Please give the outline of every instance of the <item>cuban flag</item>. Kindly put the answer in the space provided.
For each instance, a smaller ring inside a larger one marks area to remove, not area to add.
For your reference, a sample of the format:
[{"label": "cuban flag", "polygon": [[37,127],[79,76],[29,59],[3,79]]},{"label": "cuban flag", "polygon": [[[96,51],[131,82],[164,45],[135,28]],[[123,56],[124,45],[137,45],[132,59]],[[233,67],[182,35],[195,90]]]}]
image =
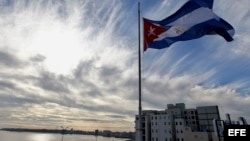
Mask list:
[{"label": "cuban flag", "polygon": [[178,41],[183,41],[195,39],[199,38],[205,35],[214,35],[216,34],[221,36],[227,41],[233,41],[234,29],[231,25],[221,18],[214,13],[213,14],[212,8],[213,4],[213,0],[190,0],[181,7],[181,8],[172,15],[160,21],[155,21],[143,18],[144,30],[144,52],[148,48],[162,49],[168,47],[172,44]]}]

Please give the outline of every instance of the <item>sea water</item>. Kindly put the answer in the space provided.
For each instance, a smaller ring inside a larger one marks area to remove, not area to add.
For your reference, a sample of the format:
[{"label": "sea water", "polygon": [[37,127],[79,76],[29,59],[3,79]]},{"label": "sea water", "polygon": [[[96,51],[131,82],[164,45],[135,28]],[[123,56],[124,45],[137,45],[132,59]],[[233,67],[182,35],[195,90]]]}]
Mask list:
[{"label": "sea water", "polygon": [[110,138],[108,137],[96,136],[98,137],[91,135],[80,135],[70,134],[72,135],[67,134],[62,136],[62,134],[58,134],[42,133],[38,133],[20,132],[14,132],[4,131],[0,131],[0,141],[125,141],[126,139],[117,138],[111,137]]}]

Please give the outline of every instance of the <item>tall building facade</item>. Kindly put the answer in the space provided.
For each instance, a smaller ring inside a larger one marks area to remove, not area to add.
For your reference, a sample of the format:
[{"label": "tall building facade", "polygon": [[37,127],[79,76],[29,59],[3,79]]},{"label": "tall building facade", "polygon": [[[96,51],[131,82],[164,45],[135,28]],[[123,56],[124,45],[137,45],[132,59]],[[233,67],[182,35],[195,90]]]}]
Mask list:
[{"label": "tall building facade", "polygon": [[219,111],[218,106],[206,106],[202,107],[197,107],[197,111],[198,121],[199,125],[198,126],[199,131],[207,131],[209,132],[214,131],[213,124],[213,119],[217,119],[220,120]]},{"label": "tall building facade", "polygon": [[[142,111],[142,139],[144,141],[186,141],[184,132],[187,127],[191,130],[188,131],[205,132],[213,132],[213,119],[217,119],[220,120],[219,109],[218,111],[218,106],[206,106],[189,109],[186,109],[184,103],[177,103],[176,105],[170,104],[167,105],[167,109],[159,111],[157,110],[148,110]],[[135,126],[137,130],[139,126],[139,118],[136,114]],[[136,132],[136,140],[138,140],[138,132]]]}]

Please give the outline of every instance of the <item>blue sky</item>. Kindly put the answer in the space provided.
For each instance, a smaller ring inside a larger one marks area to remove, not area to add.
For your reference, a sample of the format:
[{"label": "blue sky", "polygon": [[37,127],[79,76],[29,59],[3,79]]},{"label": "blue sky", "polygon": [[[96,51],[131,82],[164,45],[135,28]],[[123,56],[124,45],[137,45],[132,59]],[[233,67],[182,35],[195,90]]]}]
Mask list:
[{"label": "blue sky", "polygon": [[[62,125],[77,129],[89,130],[100,129],[107,129],[115,131],[134,131],[134,117],[138,112],[138,44],[137,1],[133,0],[47,0],[0,0],[0,123],[0,127],[17,127],[58,128]],[[215,0],[213,9],[216,14],[230,23],[235,29],[234,42],[227,42],[221,37],[216,35],[203,37],[195,40],[174,43],[170,48],[159,50],[149,49],[142,55],[142,108],[162,110],[170,103],[185,103],[187,108],[193,108],[197,106],[218,105],[222,119],[226,113],[230,113],[234,121],[240,116],[245,117],[250,123],[250,114],[248,108],[250,104],[250,60],[250,40],[250,21],[249,0]],[[141,15],[152,20],[160,20],[170,15],[188,0],[141,0]]]}]

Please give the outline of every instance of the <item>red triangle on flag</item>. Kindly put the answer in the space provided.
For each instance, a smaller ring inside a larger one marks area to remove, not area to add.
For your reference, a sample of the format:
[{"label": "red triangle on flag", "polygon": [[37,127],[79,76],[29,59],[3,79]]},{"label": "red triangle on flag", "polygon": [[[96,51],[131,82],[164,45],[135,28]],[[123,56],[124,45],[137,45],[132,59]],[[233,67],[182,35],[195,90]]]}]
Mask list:
[{"label": "red triangle on flag", "polygon": [[148,44],[149,43],[153,41],[158,38],[159,38],[159,35],[167,30],[162,26],[158,25],[160,24],[153,23],[147,20],[148,19],[143,19],[144,27],[144,51],[146,51]]}]

